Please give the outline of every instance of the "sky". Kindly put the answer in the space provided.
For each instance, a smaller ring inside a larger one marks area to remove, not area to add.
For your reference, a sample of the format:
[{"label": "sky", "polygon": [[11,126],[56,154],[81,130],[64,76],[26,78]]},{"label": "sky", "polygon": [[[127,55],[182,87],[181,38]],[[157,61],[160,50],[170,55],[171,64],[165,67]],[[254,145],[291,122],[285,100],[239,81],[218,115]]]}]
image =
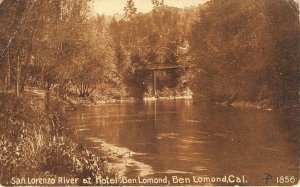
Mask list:
[{"label": "sky", "polygon": [[[108,15],[113,15],[117,13],[122,14],[124,13],[123,8],[124,8],[126,4],[126,0],[94,0],[94,4],[93,8],[95,12],[101,15],[103,14]],[[210,0],[164,0],[164,4],[170,6],[181,8],[187,7],[204,3]],[[149,12],[152,10],[153,6],[151,2],[151,0],[134,0],[137,11],[142,13]]]}]

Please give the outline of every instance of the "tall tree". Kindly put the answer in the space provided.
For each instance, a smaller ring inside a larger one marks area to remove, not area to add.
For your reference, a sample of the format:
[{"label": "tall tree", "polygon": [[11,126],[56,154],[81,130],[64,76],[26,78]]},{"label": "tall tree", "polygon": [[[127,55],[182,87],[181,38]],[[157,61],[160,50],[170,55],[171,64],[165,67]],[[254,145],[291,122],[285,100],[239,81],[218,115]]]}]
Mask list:
[{"label": "tall tree", "polygon": [[239,0],[226,0],[222,1],[214,0],[207,3],[207,6],[200,10],[199,18],[193,26],[190,38],[191,50],[195,67],[195,77],[194,92],[200,95],[205,95],[211,99],[221,101],[228,100],[233,101],[237,99],[251,101],[270,99],[273,104],[277,106],[281,103],[289,103],[288,99],[295,100],[297,93],[297,68],[296,64],[299,57],[299,51],[296,43],[299,42],[299,10],[297,4],[291,0],[276,0],[278,1],[266,0],[257,1],[251,0],[247,1]]},{"label": "tall tree", "polygon": [[136,15],[137,9],[135,6],[134,1],[132,0],[127,0],[126,6],[125,6],[123,10],[124,10],[125,14],[125,18],[128,20],[132,21],[133,17]]}]

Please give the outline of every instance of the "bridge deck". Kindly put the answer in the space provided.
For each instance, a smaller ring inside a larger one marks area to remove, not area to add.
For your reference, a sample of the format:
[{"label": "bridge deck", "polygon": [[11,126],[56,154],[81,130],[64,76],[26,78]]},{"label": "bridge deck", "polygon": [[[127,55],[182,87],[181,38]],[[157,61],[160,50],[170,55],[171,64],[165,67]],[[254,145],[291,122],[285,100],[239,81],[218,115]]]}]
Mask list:
[{"label": "bridge deck", "polygon": [[174,69],[178,69],[187,68],[190,66],[178,65],[155,65],[157,66],[151,65],[147,65],[147,66],[136,69],[139,70],[143,71],[150,70],[163,70]]}]

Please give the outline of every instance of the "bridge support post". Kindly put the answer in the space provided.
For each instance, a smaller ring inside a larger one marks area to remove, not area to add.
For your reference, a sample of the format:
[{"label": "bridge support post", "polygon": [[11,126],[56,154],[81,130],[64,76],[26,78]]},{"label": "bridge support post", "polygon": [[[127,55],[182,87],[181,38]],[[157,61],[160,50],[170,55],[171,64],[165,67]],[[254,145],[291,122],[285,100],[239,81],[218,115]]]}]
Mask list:
[{"label": "bridge support post", "polygon": [[156,83],[157,85],[156,80],[156,70],[153,70],[153,87],[154,97],[158,96],[157,95],[156,92],[156,86],[157,88]]}]

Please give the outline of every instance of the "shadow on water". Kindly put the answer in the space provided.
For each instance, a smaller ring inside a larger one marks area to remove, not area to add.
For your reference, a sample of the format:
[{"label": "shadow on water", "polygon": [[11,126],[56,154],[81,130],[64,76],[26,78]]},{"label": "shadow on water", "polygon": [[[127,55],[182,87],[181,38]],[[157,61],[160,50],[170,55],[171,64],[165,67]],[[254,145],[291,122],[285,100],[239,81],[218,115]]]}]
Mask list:
[{"label": "shadow on water", "polygon": [[[170,100],[168,101],[158,101],[101,105],[101,106],[83,108],[70,114],[69,123],[79,129],[87,129],[79,132],[85,137],[101,139],[107,143],[120,147],[124,147],[137,154],[133,155],[134,159],[150,166],[155,173],[151,175],[180,174],[191,176],[210,176],[221,177],[225,175],[245,175],[251,183],[264,185],[265,181],[261,179],[264,173],[269,173],[275,176],[298,176],[298,143],[296,127],[296,121],[290,117],[286,118],[283,112],[279,113],[252,109],[240,109],[207,104],[203,102],[194,102],[190,100]],[[133,168],[127,170],[127,175],[137,175]]]}]

